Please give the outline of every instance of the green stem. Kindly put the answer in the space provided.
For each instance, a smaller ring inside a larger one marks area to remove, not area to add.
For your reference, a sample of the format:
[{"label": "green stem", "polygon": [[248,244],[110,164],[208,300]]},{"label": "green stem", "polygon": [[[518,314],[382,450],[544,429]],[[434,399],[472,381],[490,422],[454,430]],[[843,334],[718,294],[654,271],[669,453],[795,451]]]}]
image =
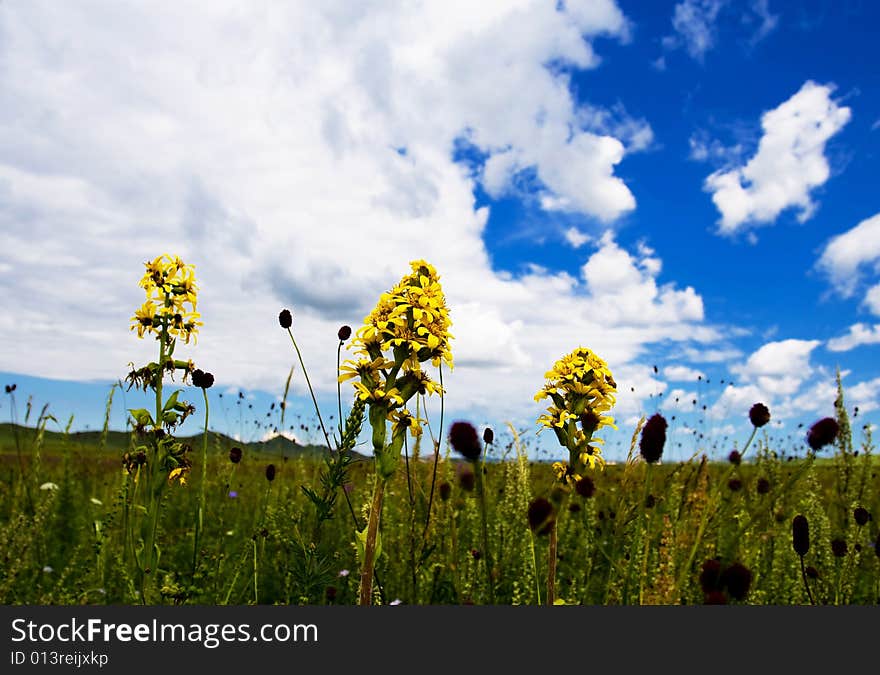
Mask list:
[{"label": "green stem", "polygon": [[647,499],[651,490],[653,464],[647,463],[645,486],[641,507],[642,511],[642,518],[644,525],[644,542],[641,571],[639,582],[639,605],[644,605],[644,585],[647,575],[647,565],[649,552],[650,536],[650,515],[647,508]]},{"label": "green stem", "polygon": [[141,587],[142,600],[146,605],[146,574],[156,574],[155,545],[158,523],[159,510],[161,502],[158,494],[162,487],[156,483],[159,476],[159,433],[162,429],[163,423],[163,411],[162,398],[166,344],[168,337],[167,320],[163,319],[161,332],[159,338],[159,357],[157,371],[154,382],[156,413],[153,430],[154,456],[148,459],[149,520],[148,524],[147,537],[144,548],[144,556]]},{"label": "green stem", "polygon": [[[436,482],[439,456],[440,444],[439,439],[434,441],[434,457],[431,486],[427,509],[425,526],[423,534],[423,542],[426,541],[431,518],[432,506]],[[439,432],[442,436],[443,428],[445,405],[445,394],[443,387],[442,361],[438,367],[440,384],[441,407]]]},{"label": "green stem", "polygon": [[489,544],[487,506],[487,502],[484,485],[483,472],[482,463],[478,459],[473,462],[476,479],[476,484],[481,513],[481,528],[483,549],[490,604],[495,605],[495,598],[493,574],[494,564]]},{"label": "green stem", "polygon": [[338,423],[340,443],[344,432],[341,402],[341,383],[339,380],[340,372],[341,350],[343,343],[340,339],[337,349],[337,357],[336,368],[338,415],[339,413]]},{"label": "green stem", "polygon": [[408,444],[406,436],[404,436],[404,452],[410,510],[410,559],[412,594],[412,602],[417,603],[418,584],[417,581],[415,519],[415,499],[413,490],[408,451]]},{"label": "green stem", "polygon": [[558,532],[557,521],[555,517],[549,535],[548,559],[547,596],[546,603],[549,607],[553,605],[556,598],[555,589],[558,537]]},{"label": "green stem", "polygon": [[801,565],[802,577],[803,582],[809,598],[811,605],[816,605],[812,595],[807,579],[805,570],[804,557],[799,555]]},{"label": "green stem", "polygon": [[254,603],[259,605],[258,580],[258,565],[257,542],[256,538],[252,539],[253,553],[253,573],[254,595]]},{"label": "green stem", "polygon": [[204,516],[206,508],[207,457],[209,406],[207,394],[207,390],[202,388],[205,407],[205,417],[202,447],[202,467],[199,504],[196,523],[194,542],[192,569],[193,576],[195,576],[197,565],[199,546],[204,524]]},{"label": "green stem", "polygon": [[541,598],[539,577],[535,544],[535,539],[534,534],[530,532],[532,558],[535,581],[536,594],[537,598],[537,606],[542,604]]},{"label": "green stem", "polygon": [[741,459],[745,454],[753,440],[757,432],[758,427],[753,427],[752,432],[747,442],[740,453]]},{"label": "green stem", "polygon": [[372,584],[375,555],[376,542],[379,526],[384,493],[385,481],[381,476],[377,474],[367,528],[367,534],[364,546],[364,555],[360,580],[359,605],[372,605]]},{"label": "green stem", "polygon": [[319,421],[323,433],[327,444],[328,450],[332,450],[332,445],[325,427],[311,383],[299,349],[291,329],[287,328],[288,333],[295,349],[305,377],[307,384]]}]

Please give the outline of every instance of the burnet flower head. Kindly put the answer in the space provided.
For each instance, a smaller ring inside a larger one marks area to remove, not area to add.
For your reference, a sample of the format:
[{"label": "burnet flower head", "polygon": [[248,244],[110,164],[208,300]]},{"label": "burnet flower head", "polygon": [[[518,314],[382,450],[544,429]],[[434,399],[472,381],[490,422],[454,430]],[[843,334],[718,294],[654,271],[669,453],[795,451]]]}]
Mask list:
[{"label": "burnet flower head", "polygon": [[579,347],[557,361],[552,369],[545,374],[546,384],[534,397],[537,402],[549,397],[551,404],[537,420],[542,426],[553,430],[560,444],[569,450],[569,462],[558,462],[553,465],[559,481],[574,485],[579,481],[586,468],[605,467],[601,451],[602,439],[593,435],[601,427],[609,426],[616,429],[613,418],[608,413],[615,403],[616,384],[606,362],[587,348]]}]

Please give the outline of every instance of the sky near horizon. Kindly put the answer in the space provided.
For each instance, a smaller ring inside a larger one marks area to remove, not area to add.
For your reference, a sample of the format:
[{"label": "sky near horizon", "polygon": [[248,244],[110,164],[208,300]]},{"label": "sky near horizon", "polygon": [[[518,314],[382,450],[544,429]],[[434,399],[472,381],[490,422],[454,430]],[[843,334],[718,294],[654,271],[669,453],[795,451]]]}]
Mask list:
[{"label": "sky near horizon", "polygon": [[[802,440],[802,426],[832,413],[839,367],[856,430],[880,416],[880,155],[880,74],[875,56],[880,4],[850,0],[517,1],[455,2],[54,2],[6,0],[0,10],[0,378],[16,385],[19,407],[28,395],[77,428],[100,426],[109,384],[127,375],[129,363],[153,360],[155,344],[128,331],[130,317],[144,299],[137,285],[145,261],[168,251],[195,265],[203,325],[197,343],[177,350],[215,375],[219,430],[248,403],[260,418],[279,397],[295,354],[276,316],[286,306],[323,410],[335,410],[336,331],[342,323],[358,327],[377,299],[422,257],[437,267],[451,311],[455,370],[445,374],[447,416],[500,427],[508,420],[531,433],[542,406],[532,400],[552,362],[581,345],[607,360],[618,384],[617,432],[607,432],[609,458],[627,446],[638,416],[659,411],[677,420],[671,431],[682,458],[704,445],[746,441],[749,407],[758,400],[770,406],[774,430]],[[291,385],[299,414],[309,414],[300,368]],[[11,416],[9,396],[0,401],[0,420]],[[121,405],[113,426],[125,425]]]}]

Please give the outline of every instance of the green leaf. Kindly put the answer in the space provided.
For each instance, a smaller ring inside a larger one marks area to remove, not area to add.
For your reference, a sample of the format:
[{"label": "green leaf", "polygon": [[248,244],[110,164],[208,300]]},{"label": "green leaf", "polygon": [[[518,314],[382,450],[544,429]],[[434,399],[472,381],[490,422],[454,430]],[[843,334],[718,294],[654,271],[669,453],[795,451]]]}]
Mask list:
[{"label": "green leaf", "polygon": [[173,409],[177,406],[179,394],[183,391],[181,390],[177,390],[169,396],[165,403],[163,409],[163,413]]},{"label": "green leaf", "polygon": [[151,414],[146,409],[140,408],[142,409],[128,409],[137,426],[145,427],[149,425],[154,426],[155,424]]}]

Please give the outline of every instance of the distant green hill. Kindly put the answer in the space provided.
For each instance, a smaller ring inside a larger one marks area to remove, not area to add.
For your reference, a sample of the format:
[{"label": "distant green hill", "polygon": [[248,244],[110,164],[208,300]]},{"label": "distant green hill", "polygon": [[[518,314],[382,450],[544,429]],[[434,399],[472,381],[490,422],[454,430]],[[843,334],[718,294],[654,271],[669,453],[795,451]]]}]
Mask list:
[{"label": "distant green hill", "polygon": [[[225,454],[233,447],[237,446],[249,452],[288,457],[318,457],[327,451],[326,446],[316,445],[304,445],[280,436],[276,436],[266,441],[248,442],[240,442],[223,434],[208,431],[208,452]],[[43,452],[48,454],[63,450],[66,443],[76,449],[96,448],[100,446],[103,433],[99,431],[89,431],[75,432],[66,435],[62,432],[46,430],[43,435]],[[21,444],[22,451],[30,449],[37,435],[37,429],[8,423],[0,423],[0,454],[15,452],[17,442]],[[104,440],[104,450],[109,453],[120,453],[130,445],[130,433],[117,431],[108,431]],[[201,449],[203,433],[190,436],[182,436],[178,438],[186,441],[195,449]]]}]

